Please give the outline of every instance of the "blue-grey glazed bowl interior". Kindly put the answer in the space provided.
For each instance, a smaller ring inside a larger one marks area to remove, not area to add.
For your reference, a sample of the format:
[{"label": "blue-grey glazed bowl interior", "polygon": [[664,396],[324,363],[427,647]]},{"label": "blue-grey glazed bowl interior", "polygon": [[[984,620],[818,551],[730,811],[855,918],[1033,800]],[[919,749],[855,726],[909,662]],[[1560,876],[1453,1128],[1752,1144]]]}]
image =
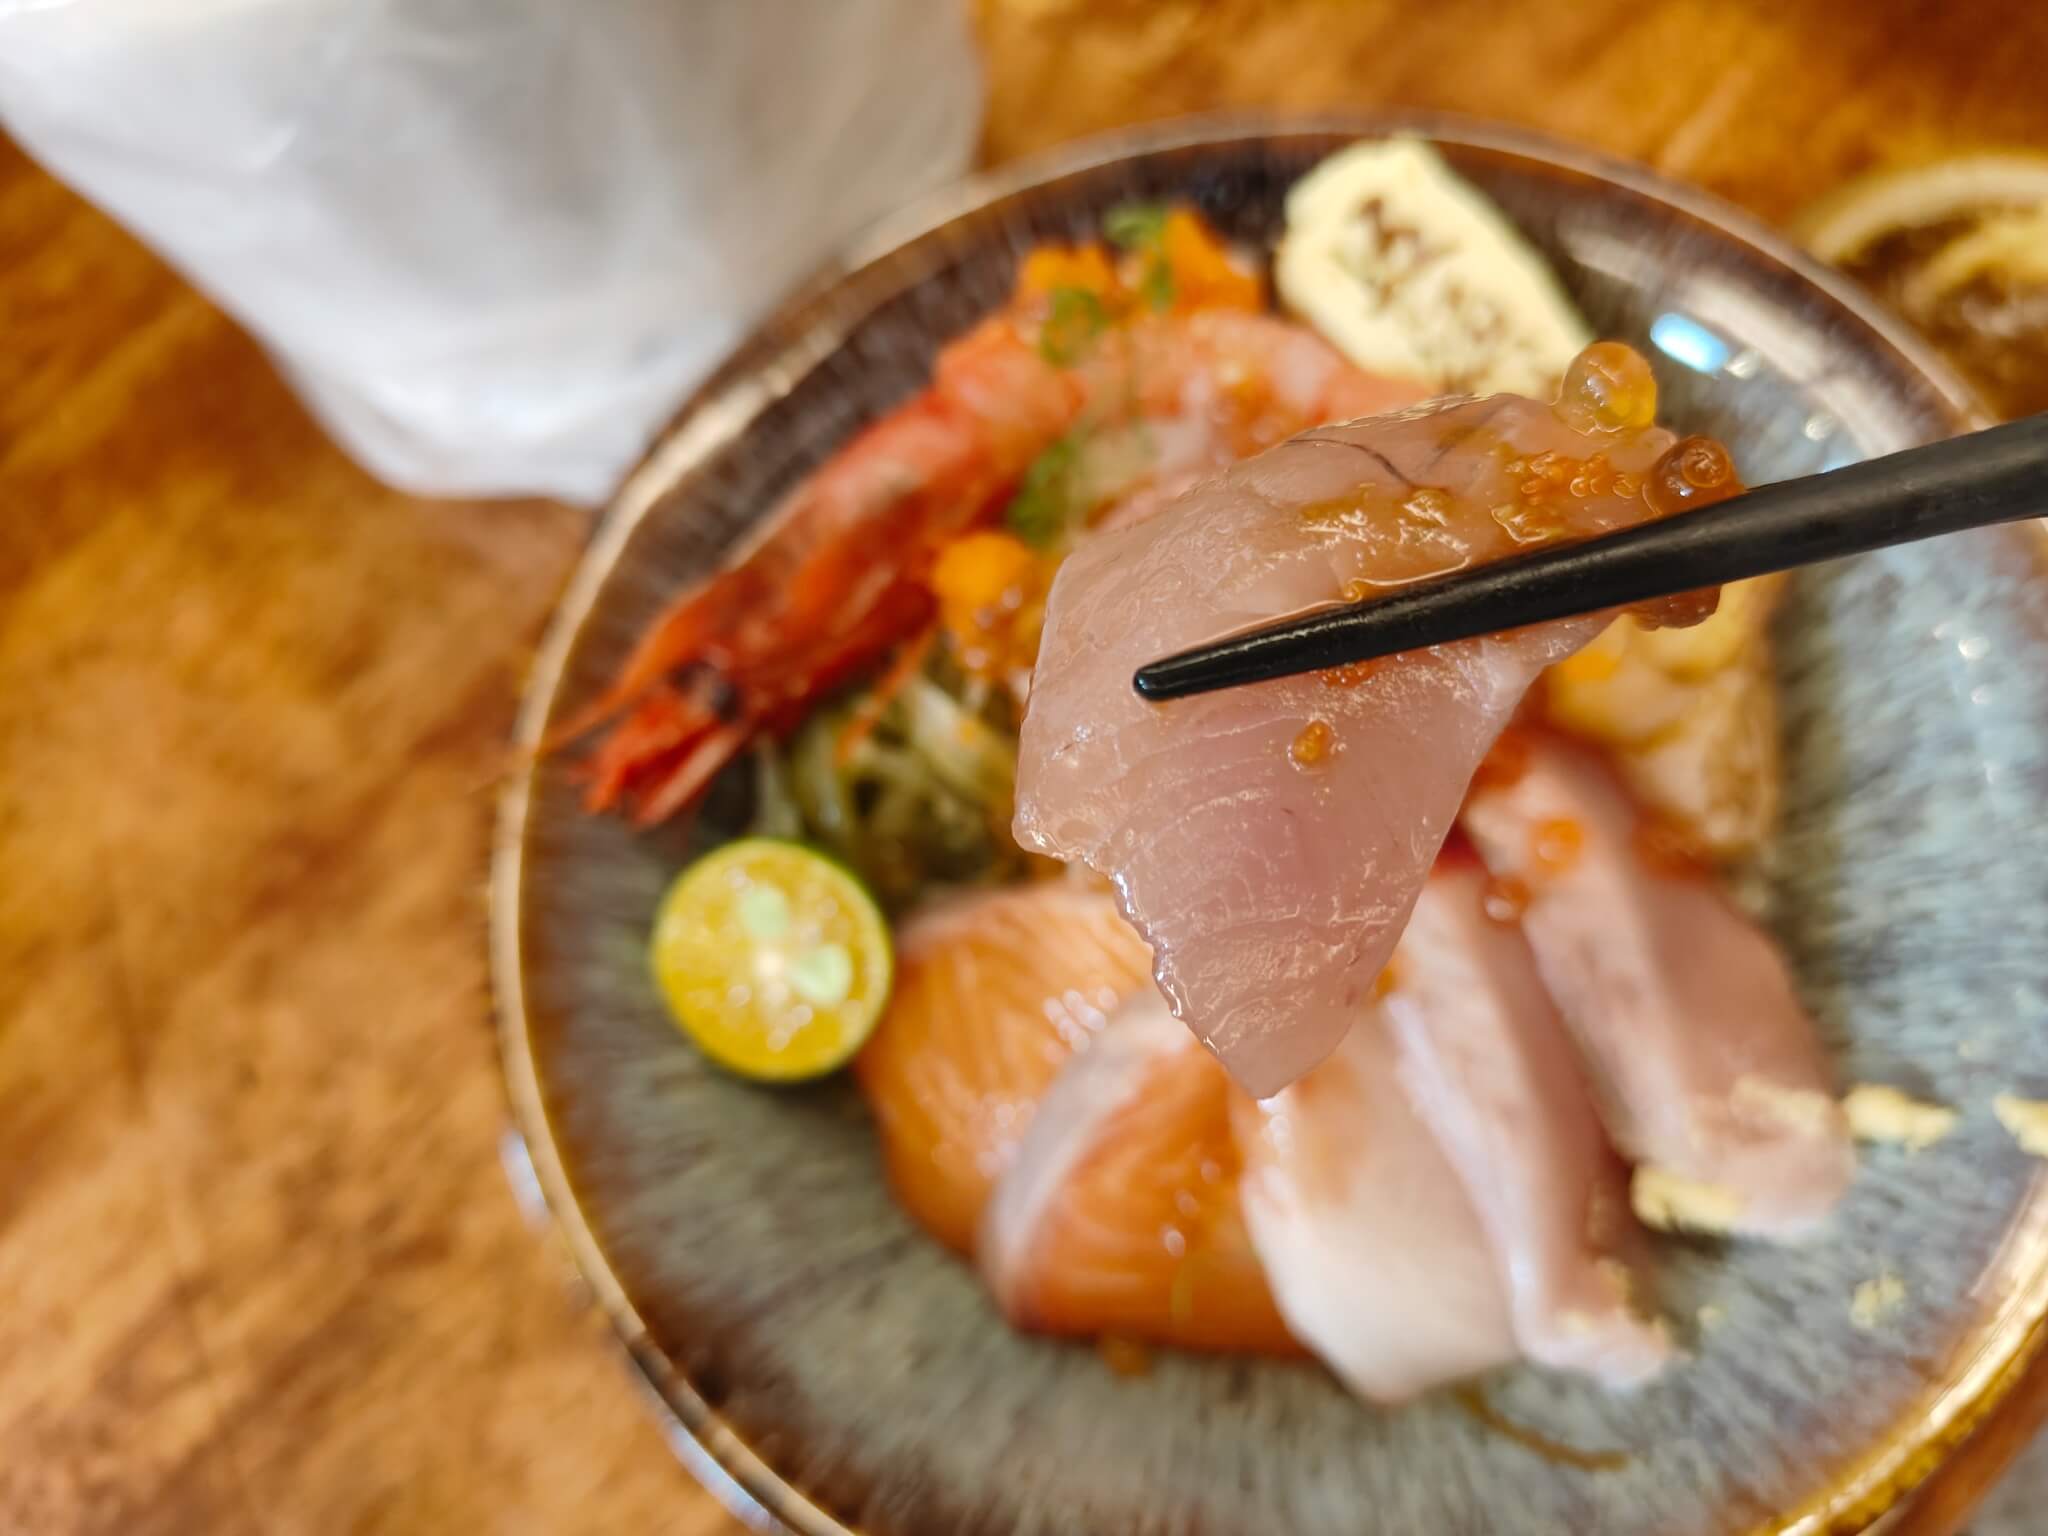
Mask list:
[{"label": "blue-grey glazed bowl interior", "polygon": [[[2048,590],[2037,579],[2039,533],[2027,527],[1952,539],[1804,573],[1786,607],[1779,644],[1790,764],[1784,831],[1763,879],[1768,907],[1846,1083],[1889,1082],[1964,1110],[1958,1133],[1927,1152],[1872,1149],[1844,1208],[1809,1246],[1662,1242],[1662,1303],[1687,1336],[1692,1358],[1628,1398],[1529,1367],[1481,1383],[1490,1410],[1566,1445],[1624,1456],[1598,1471],[1537,1453],[1446,1393],[1393,1412],[1358,1405],[1316,1367],[1161,1355],[1147,1376],[1114,1375],[1090,1349],[1011,1333],[967,1269],[919,1234],[886,1195],[866,1112],[843,1080],[790,1092],[752,1088],[706,1067],[668,1022],[643,968],[643,936],[665,880],[720,824],[646,834],[581,814],[567,762],[546,756],[509,788],[495,878],[495,957],[512,1100],[563,1233],[706,1474],[732,1498],[804,1532],[1034,1536],[1654,1533],[1857,1529],[1899,1494],[1991,1399],[2031,1340],[2048,1290],[2048,1225],[2035,1170],[1990,1115],[1996,1092],[2048,1095],[2048,909],[2040,899],[2048,858]],[[1599,329],[1642,346],[1656,364],[1668,420],[1727,440],[1751,481],[1786,478],[1950,433],[1966,421],[1968,402],[1929,355],[1847,289],[1720,205],[1634,172],[1507,131],[1433,120],[1198,125],[1125,138],[975,186],[901,221],[843,275],[799,295],[694,400],[624,492],[594,544],[541,655],[521,735],[529,746],[601,683],[648,618],[854,428],[920,386],[935,348],[1003,297],[1022,246],[1091,231],[1103,209],[1132,197],[1189,197],[1231,234],[1269,241],[1287,185],[1324,153],[1359,135],[1416,127],[1523,226]],[[1886,1272],[1904,1283],[1904,1305],[1872,1329],[1851,1319],[1856,1287]]]}]

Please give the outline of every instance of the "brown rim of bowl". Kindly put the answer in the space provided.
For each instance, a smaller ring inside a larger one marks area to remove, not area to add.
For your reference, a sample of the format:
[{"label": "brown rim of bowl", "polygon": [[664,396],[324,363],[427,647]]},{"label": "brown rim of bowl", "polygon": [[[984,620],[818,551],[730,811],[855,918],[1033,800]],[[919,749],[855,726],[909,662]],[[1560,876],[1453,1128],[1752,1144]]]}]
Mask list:
[{"label": "brown rim of bowl", "polygon": [[[501,792],[490,874],[490,958],[502,1058],[512,1116],[561,1240],[663,1410],[669,1440],[686,1465],[743,1520],[768,1530],[776,1520],[803,1536],[858,1536],[777,1472],[714,1411],[656,1344],[582,1216],[545,1111],[527,1019],[520,923],[524,851],[538,750],[567,660],[630,536],[681,471],[704,458],[844,338],[818,330],[778,353],[774,370],[736,367],[748,344],[691,396],[603,512],[536,652],[514,730],[515,768]],[[1703,191],[1672,182],[1641,167],[1518,128],[1446,114],[1392,112],[1285,115],[1229,113],[1119,131],[1034,155],[964,180],[871,227],[838,261],[793,293],[752,335],[778,331],[778,322],[900,247],[981,207],[1039,184],[1142,155],[1239,140],[1307,133],[1377,137],[1406,132],[1460,147],[1511,154],[1619,185],[1720,230],[1795,275],[1861,323],[1935,388],[1959,430],[1986,420],[1980,405],[1931,346],[1883,310],[1850,279],[1824,266],[1757,219]],[[2027,1208],[2006,1240],[2035,1256],[2031,1274],[1992,1319],[1987,1336],[1950,1386],[1921,1404],[1904,1431],[1880,1446],[1835,1484],[1757,1535],[1828,1536],[1864,1529],[1915,1487],[2003,1396],[2041,1346],[2048,1309],[2048,1202]]]}]

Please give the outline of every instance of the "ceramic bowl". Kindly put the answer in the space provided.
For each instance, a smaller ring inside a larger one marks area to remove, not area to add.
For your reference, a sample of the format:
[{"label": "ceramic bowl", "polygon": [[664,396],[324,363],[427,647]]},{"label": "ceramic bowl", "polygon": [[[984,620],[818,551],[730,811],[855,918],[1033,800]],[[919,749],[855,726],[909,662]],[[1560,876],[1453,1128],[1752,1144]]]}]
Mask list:
[{"label": "ceramic bowl", "polygon": [[[1872,1149],[1840,1214],[1807,1246],[1665,1241],[1660,1286],[1691,1358],[1633,1397],[1524,1367],[1482,1381],[1486,1413],[1448,1393],[1390,1412],[1358,1404],[1314,1366],[1159,1355],[1145,1376],[1115,1375],[1091,1349],[1010,1332],[967,1269],[917,1232],[884,1191],[872,1129],[849,1082],[767,1091],[710,1070],[670,1025],[646,973],[642,948],[658,893],[691,850],[721,835],[720,816],[650,835],[580,813],[568,763],[541,755],[507,792],[494,878],[495,968],[511,1097],[539,1179],[575,1258],[669,1413],[695,1466],[740,1507],[800,1532],[878,1536],[1353,1536],[1362,1531],[1541,1536],[1570,1531],[1672,1536],[1859,1529],[1913,1484],[1992,1402],[2032,1347],[2048,1295],[2048,1216],[2036,1169],[1989,1112],[1999,1091],[2048,1095],[2048,743],[2048,602],[2034,529],[2001,529],[1806,572],[1785,612],[1780,652],[1790,761],[1784,829],[1765,881],[1772,919],[1846,1083],[1886,1081],[1963,1110],[1957,1133],[1927,1152]],[[1232,237],[1270,242],[1288,185],[1320,157],[1357,137],[1418,131],[1521,224],[1598,329],[1642,347],[1657,367],[1667,419],[1726,439],[1752,481],[1806,473],[1951,433],[1970,419],[1969,399],[1930,353],[1853,289],[1739,213],[1635,169],[1501,128],[1432,118],[1197,122],[1099,142],[977,181],[902,219],[780,311],[689,404],[610,509],[546,639],[519,730],[526,749],[596,690],[645,623],[856,427],[921,385],[935,349],[1003,298],[1022,247],[1092,232],[1105,209],[1131,198],[1189,198]],[[1851,1314],[1859,1285],[1895,1275],[1904,1301],[1870,1327]],[[1602,1456],[1589,1468],[1501,1432],[1488,1415]]]}]

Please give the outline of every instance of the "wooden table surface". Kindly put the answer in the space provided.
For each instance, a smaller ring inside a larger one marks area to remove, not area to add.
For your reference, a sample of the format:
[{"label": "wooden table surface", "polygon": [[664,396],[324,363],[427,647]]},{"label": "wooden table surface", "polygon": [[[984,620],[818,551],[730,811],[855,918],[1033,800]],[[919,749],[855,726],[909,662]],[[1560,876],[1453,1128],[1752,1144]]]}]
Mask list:
[{"label": "wooden table surface", "polygon": [[[0,141],[0,1530],[9,1533],[725,1532],[736,1529],[678,1465],[553,1250],[528,1227],[499,1167],[505,1122],[485,993],[482,887],[492,789],[525,658],[590,525],[585,513],[549,503],[428,503],[379,488],[324,441],[251,341],[159,262]],[[1641,159],[1780,218],[1851,171],[1981,145],[2048,145],[2048,8],[1861,0],[1822,4],[1665,0],[1523,8],[1500,0],[1437,0],[1410,6],[1318,0],[983,0],[992,62],[987,150],[995,159],[1122,120],[1227,104],[1407,104],[1515,118]],[[2023,1425],[2010,1417],[1937,1484],[1911,1528],[1947,1533]],[[2048,1408],[2048,1377],[2020,1392],[2033,1416]]]}]

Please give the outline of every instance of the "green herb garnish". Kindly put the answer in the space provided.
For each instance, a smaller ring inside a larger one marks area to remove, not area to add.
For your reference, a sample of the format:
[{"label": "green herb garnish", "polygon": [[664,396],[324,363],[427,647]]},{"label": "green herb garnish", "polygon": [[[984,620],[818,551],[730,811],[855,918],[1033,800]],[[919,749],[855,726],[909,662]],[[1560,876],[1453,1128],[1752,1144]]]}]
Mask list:
[{"label": "green herb garnish", "polygon": [[1170,267],[1163,255],[1149,257],[1138,287],[1139,294],[1154,312],[1167,310],[1174,301],[1176,293],[1175,280]]},{"label": "green herb garnish", "polygon": [[1102,226],[1105,236],[1119,248],[1130,251],[1159,250],[1163,243],[1167,206],[1161,203],[1134,202],[1119,205],[1107,211],[1103,217]]},{"label": "green herb garnish", "polygon": [[1175,297],[1175,283],[1170,263],[1166,256],[1164,240],[1168,208],[1161,203],[1129,203],[1110,209],[1104,216],[1102,226],[1106,237],[1119,248],[1141,258],[1141,274],[1136,287],[1140,296],[1153,311],[1162,311],[1171,306]]},{"label": "green herb garnish", "polygon": [[1048,548],[1064,537],[1084,509],[1077,505],[1081,436],[1072,431],[1045,448],[1028,466],[1005,514],[1007,524],[1017,536],[1036,548]]},{"label": "green herb garnish", "polygon": [[1038,345],[1041,355],[1056,366],[1065,367],[1076,363],[1107,326],[1108,314],[1100,298],[1088,289],[1072,286],[1060,286],[1049,290],[1050,312],[1041,330]]}]

